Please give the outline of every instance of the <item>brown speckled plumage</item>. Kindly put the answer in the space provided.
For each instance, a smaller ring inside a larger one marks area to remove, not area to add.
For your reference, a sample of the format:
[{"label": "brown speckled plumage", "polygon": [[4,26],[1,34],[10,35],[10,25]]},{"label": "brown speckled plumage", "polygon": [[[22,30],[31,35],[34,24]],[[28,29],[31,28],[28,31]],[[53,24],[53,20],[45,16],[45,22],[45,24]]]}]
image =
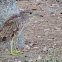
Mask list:
[{"label": "brown speckled plumage", "polygon": [[29,20],[29,16],[30,18],[29,14],[31,14],[31,11],[25,10],[27,11],[23,11],[18,14],[13,14],[13,15],[9,17],[10,18],[6,20],[2,25],[0,29],[0,45],[3,44],[8,41],[12,39],[14,36],[15,34],[16,36],[20,35],[23,29],[27,22],[28,24]]}]

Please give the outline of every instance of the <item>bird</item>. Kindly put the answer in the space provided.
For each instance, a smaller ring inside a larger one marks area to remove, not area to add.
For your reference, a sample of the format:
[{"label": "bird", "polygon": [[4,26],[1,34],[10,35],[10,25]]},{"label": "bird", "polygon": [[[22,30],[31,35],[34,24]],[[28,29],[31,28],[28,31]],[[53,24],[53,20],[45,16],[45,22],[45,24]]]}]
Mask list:
[{"label": "bird", "polygon": [[[11,48],[11,53],[9,54],[13,55],[17,55],[19,53],[23,53],[24,52],[17,51],[15,45],[14,41],[17,36],[20,36],[21,32],[22,32],[26,25],[28,25],[29,21],[30,23],[30,18],[34,15],[38,15],[42,17],[44,16],[31,12],[33,11],[30,10],[23,10],[25,11],[21,11],[17,14],[14,14],[7,19],[5,21],[1,26],[0,29],[0,45],[1,45],[9,41],[10,40],[11,40],[11,44],[10,42]],[[13,44],[14,46],[15,51],[13,53],[12,46],[13,48]],[[16,52],[17,54],[15,54]]]}]

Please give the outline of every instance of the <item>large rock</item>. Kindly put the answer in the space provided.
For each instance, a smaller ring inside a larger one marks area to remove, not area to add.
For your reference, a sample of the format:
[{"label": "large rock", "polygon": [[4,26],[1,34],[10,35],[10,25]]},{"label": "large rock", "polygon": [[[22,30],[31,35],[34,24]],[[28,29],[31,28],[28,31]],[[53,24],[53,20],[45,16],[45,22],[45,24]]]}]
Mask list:
[{"label": "large rock", "polygon": [[[16,0],[0,0],[0,28],[1,26],[7,18],[9,18],[12,14],[19,13],[19,11],[16,6]],[[16,48],[21,49],[19,48],[24,48],[24,44],[25,46],[24,41],[24,33],[22,32],[20,36],[21,37],[16,38],[15,40]],[[9,50],[10,46],[10,42],[6,43],[4,45],[0,46],[0,48],[6,48],[4,49],[8,48]]]}]

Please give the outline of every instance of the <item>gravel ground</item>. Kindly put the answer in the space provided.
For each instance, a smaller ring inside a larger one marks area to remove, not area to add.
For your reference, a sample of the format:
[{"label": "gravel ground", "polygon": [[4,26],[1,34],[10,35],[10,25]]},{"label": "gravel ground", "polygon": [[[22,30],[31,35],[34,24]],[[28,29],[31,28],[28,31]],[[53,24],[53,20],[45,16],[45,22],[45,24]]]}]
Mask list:
[{"label": "gravel ground", "polygon": [[[30,19],[32,20],[29,24],[24,30],[25,42],[26,40],[25,44],[26,42],[26,47],[24,49],[20,49],[20,51],[24,51],[24,53],[19,55],[20,56],[14,56],[8,55],[9,51],[8,50],[4,50],[0,51],[1,52],[0,57],[0,62],[24,62],[24,60],[29,60],[27,61],[32,62],[36,60],[36,59],[41,60],[39,59],[44,59],[47,55],[47,60],[48,58],[48,56],[52,54],[51,53],[54,49],[60,58],[61,56],[62,58],[62,51],[61,53],[62,49],[62,3],[54,0],[35,0],[31,1],[19,1],[18,0],[17,5],[19,9],[19,10],[30,9],[31,9],[35,12],[39,14],[42,14],[43,16],[44,17],[32,16],[34,17]],[[49,52],[49,54],[45,54],[47,53]]]}]

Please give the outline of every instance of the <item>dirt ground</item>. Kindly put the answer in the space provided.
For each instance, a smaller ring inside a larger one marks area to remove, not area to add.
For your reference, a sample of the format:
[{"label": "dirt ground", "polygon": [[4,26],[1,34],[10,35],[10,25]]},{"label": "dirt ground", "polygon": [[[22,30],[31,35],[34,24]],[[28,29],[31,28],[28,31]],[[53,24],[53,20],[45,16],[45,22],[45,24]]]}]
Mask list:
[{"label": "dirt ground", "polygon": [[[46,55],[48,60],[48,57],[54,49],[55,51],[56,49],[56,52],[58,55],[58,57],[62,57],[62,3],[60,2],[59,2],[52,0],[38,0],[34,1],[35,0],[31,1],[19,1],[18,0],[17,5],[19,9],[19,10],[30,9],[32,10],[32,8],[35,13],[41,14],[44,16],[42,17],[36,16],[32,16],[34,17],[30,19],[32,20],[29,24],[24,30],[24,34],[26,47],[23,49],[21,50],[25,52],[24,53],[19,55],[20,56],[12,56],[7,54],[8,52],[6,49],[6,53],[4,50],[3,52],[0,56],[0,62],[23,62],[23,60],[29,60],[27,61],[32,62],[36,60],[36,59],[40,60],[38,59],[42,59],[46,58]],[[45,53],[49,52],[49,55]],[[61,53],[57,53],[59,50],[60,52]]]}]

